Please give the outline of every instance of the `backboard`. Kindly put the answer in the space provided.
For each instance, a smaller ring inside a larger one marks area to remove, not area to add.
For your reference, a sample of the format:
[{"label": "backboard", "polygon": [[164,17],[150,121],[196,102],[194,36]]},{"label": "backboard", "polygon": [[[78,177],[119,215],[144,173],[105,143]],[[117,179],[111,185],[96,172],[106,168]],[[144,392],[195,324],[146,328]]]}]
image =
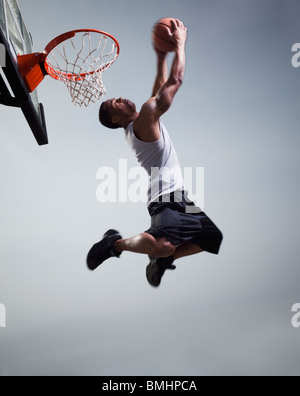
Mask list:
[{"label": "backboard", "polygon": [[47,133],[43,107],[39,102],[36,88],[32,93],[29,93],[19,71],[17,56],[32,53],[32,38],[28,30],[23,16],[17,0],[0,0],[0,95],[0,104],[8,106],[20,107],[39,145],[43,145],[48,143]]}]

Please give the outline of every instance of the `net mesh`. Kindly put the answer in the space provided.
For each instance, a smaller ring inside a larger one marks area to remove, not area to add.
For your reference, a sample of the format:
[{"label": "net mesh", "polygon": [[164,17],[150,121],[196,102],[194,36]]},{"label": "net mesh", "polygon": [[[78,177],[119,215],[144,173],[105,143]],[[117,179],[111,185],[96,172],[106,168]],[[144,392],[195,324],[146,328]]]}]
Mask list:
[{"label": "net mesh", "polygon": [[48,73],[54,78],[65,83],[68,89],[73,103],[80,106],[84,105],[87,106],[92,102],[94,103],[107,93],[102,80],[102,73],[118,58],[118,52],[116,43],[109,37],[98,33],[90,32],[81,32],[60,44],[51,51],[47,57]]}]

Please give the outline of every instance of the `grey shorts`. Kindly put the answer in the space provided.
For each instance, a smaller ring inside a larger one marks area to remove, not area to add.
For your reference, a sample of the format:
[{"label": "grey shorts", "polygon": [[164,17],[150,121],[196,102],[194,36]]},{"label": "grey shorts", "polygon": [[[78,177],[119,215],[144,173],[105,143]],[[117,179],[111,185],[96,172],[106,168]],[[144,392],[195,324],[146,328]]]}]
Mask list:
[{"label": "grey shorts", "polygon": [[214,254],[218,254],[223,237],[222,233],[203,211],[196,207],[194,203],[185,198],[183,192],[181,202],[172,202],[174,197],[171,196],[170,202],[156,202],[149,205],[148,210],[151,217],[151,227],[145,232],[151,235],[157,239],[164,237],[175,246],[181,245],[185,243],[192,243],[197,245],[203,250]]}]

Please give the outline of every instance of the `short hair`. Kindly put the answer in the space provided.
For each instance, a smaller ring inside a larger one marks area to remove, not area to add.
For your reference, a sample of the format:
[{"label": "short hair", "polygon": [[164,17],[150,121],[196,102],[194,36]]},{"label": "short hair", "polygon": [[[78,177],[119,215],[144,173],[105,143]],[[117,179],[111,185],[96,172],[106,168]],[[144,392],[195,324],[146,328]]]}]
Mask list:
[{"label": "short hair", "polygon": [[112,117],[110,111],[110,110],[107,105],[107,102],[103,102],[100,107],[99,114],[99,120],[102,125],[106,127],[111,129],[115,129],[122,128],[122,126],[118,124],[112,122]]}]

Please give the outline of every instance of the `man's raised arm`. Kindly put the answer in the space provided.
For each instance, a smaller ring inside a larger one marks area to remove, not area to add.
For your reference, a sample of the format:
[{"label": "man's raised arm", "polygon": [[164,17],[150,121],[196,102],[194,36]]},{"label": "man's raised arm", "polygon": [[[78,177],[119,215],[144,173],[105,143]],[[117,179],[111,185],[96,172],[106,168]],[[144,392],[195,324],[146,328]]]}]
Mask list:
[{"label": "man's raised arm", "polygon": [[173,32],[170,37],[171,37],[175,44],[175,54],[169,78],[166,82],[161,88],[156,95],[156,101],[157,107],[156,112],[157,119],[170,108],[172,104],[174,98],[183,81],[184,77],[185,67],[185,45],[187,37],[187,30],[184,26],[182,22],[178,20],[172,21],[173,27]]},{"label": "man's raised arm", "polygon": [[134,130],[136,137],[145,142],[153,142],[160,139],[160,130],[158,120],[171,106],[176,93],[181,85],[183,81],[185,69],[185,45],[187,37],[187,30],[182,22],[178,20],[172,20],[172,33],[170,30],[170,40],[174,42],[175,49],[175,53],[169,77],[167,77],[167,69],[166,54],[158,54],[158,71],[153,91],[153,95],[142,107],[138,117],[134,122]]},{"label": "man's raised arm", "polygon": [[158,50],[155,47],[155,49],[157,56],[157,74],[154,85],[152,93],[152,97],[155,97],[158,93],[162,86],[167,82],[168,78],[168,77],[167,54]]}]

